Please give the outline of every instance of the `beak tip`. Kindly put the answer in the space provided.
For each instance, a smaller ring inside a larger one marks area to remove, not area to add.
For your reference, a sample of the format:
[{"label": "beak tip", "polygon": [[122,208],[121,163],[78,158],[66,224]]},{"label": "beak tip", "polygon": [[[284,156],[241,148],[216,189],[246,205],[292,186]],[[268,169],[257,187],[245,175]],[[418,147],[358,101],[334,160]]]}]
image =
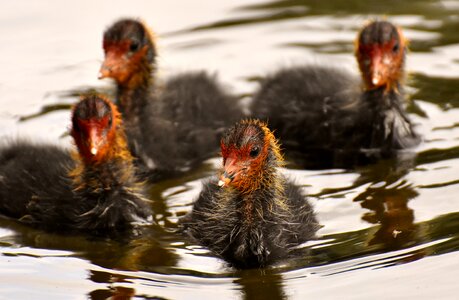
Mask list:
[{"label": "beak tip", "polygon": [[96,147],[92,147],[90,150],[91,154],[95,156],[96,155],[98,151]]}]

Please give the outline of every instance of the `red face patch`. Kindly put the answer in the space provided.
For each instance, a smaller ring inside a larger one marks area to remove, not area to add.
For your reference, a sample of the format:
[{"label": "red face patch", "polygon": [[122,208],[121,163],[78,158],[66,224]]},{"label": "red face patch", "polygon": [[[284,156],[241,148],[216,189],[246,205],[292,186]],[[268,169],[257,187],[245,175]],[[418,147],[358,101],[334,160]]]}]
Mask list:
[{"label": "red face patch", "polygon": [[99,75],[99,79],[106,78],[113,78],[118,84],[125,85],[130,81],[141,68],[142,58],[143,60],[147,51],[146,46],[138,51],[131,53],[130,49],[132,42],[128,40],[124,40],[118,42],[104,41],[103,46],[105,54],[105,59],[100,69]]},{"label": "red face patch", "polygon": [[259,175],[261,171],[261,166],[265,156],[260,155],[260,146],[255,145],[252,143],[247,143],[242,148],[238,148],[234,145],[227,146],[222,144],[223,167],[223,171],[220,177],[219,185],[222,187],[227,186],[232,186],[240,190],[250,190]]},{"label": "red face patch", "polygon": [[94,118],[86,120],[84,119],[78,119],[77,122],[72,129],[72,136],[79,150],[80,155],[87,161],[100,161],[104,159],[110,147],[110,140],[112,140],[113,136],[112,130],[113,124],[109,124],[110,120],[110,116],[105,116],[99,119]]},{"label": "red face patch", "polygon": [[358,58],[359,66],[363,75],[365,83],[368,88],[377,88],[383,86],[391,86],[396,81],[398,81],[402,71],[401,69],[403,64],[404,50],[400,47],[399,42],[394,39],[383,44],[374,43],[366,45],[359,45],[357,54]]}]

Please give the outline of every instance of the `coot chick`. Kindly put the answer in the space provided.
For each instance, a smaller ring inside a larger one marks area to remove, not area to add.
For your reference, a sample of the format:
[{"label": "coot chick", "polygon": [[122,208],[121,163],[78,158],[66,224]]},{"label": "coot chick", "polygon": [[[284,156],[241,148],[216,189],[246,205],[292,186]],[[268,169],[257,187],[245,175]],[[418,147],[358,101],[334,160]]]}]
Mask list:
[{"label": "coot chick", "polygon": [[227,131],[221,142],[221,151],[223,159],[223,169],[217,185],[217,178],[205,183],[202,191],[195,203],[191,212],[180,220],[185,231],[192,239],[213,251],[238,268],[263,267],[289,256],[293,247],[313,238],[319,226],[315,218],[313,209],[298,187],[279,174],[278,167],[282,166],[283,160],[278,143],[273,134],[264,123],[256,120],[246,120],[238,123]]},{"label": "coot chick", "polygon": [[108,100],[99,96],[92,95],[83,98],[73,109],[71,134],[78,151],[74,153],[52,145],[42,145],[24,141],[19,141],[0,150],[0,213],[10,217],[19,219],[24,222],[55,230],[75,229],[95,234],[112,233],[133,227],[135,223],[150,221],[152,212],[147,200],[141,196],[142,186],[136,176],[132,157],[128,148],[120,116],[115,105]]},{"label": "coot chick", "polygon": [[362,76],[361,82],[350,74],[336,68],[315,66],[298,67],[281,70],[263,81],[260,89],[255,96],[251,107],[254,117],[269,120],[271,129],[275,129],[286,150],[288,157],[307,167],[349,167],[396,154],[398,150],[413,147],[419,143],[420,139],[405,110],[405,98],[403,86],[405,57],[407,50],[407,43],[400,29],[386,21],[374,21],[365,26],[359,34],[356,42],[355,53]]},{"label": "coot chick", "polygon": [[150,176],[151,181],[188,170],[197,165],[217,152],[219,139],[226,128],[230,126],[243,115],[235,98],[225,93],[214,77],[210,76],[204,72],[187,73],[176,75],[164,83],[158,82],[155,75],[157,67],[156,63],[157,53],[153,35],[142,22],[132,19],[123,19],[116,22],[105,31],[103,39],[105,58],[100,70],[99,78],[113,78],[118,86],[116,100],[125,121],[131,151],[138,159],[139,164]]}]

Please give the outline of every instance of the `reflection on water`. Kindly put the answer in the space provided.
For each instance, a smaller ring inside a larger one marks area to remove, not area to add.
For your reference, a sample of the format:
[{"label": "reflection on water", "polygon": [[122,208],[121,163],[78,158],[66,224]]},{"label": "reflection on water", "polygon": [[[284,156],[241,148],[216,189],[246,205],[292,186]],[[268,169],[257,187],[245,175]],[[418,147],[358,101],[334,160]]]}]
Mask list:
[{"label": "reflection on water", "polygon": [[[8,228],[14,230],[15,235],[0,238],[0,243],[6,246],[17,246],[31,248],[59,250],[73,252],[75,257],[81,257],[101,267],[132,271],[161,269],[166,266],[174,266],[178,258],[177,255],[166,248],[164,242],[159,241],[156,237],[167,236],[164,232],[158,228],[149,227],[144,229],[146,233],[140,234],[140,238],[128,238],[124,237],[119,240],[107,239],[77,235],[67,235],[47,233],[40,230],[35,230],[25,226],[20,226],[15,222],[8,220],[1,220],[0,224],[2,228]],[[20,250],[16,255],[21,255]]]},{"label": "reflection on water", "polygon": [[[353,43],[357,31],[368,17],[386,16],[404,28],[410,44],[407,69],[411,72],[407,82],[411,98],[409,109],[424,135],[424,143],[413,153],[401,153],[397,159],[383,161],[353,170],[303,170],[290,167],[284,171],[303,187],[315,206],[322,227],[317,240],[301,245],[295,258],[264,270],[235,271],[204,248],[192,244],[175,231],[178,218],[188,212],[201,187],[200,180],[213,174],[220,161],[216,158],[185,175],[153,185],[149,189],[157,224],[143,229],[137,237],[115,240],[76,235],[57,235],[30,228],[8,219],[0,219],[0,277],[0,295],[16,295],[20,298],[54,299],[86,297],[90,299],[214,299],[218,298],[255,299],[302,299],[315,296],[327,299],[381,297],[381,288],[391,286],[391,292],[401,298],[412,298],[417,290],[425,298],[445,298],[452,295],[451,281],[459,276],[459,202],[454,195],[459,194],[459,34],[459,5],[454,1],[421,0],[409,1],[344,0],[334,1],[293,0],[277,1],[252,0],[225,4],[213,1],[206,2],[168,3],[135,2],[123,4],[122,13],[141,14],[146,21],[159,28],[159,44],[164,46],[160,62],[165,70],[202,69],[219,70],[219,74],[246,102],[257,86],[256,80],[285,63],[324,62],[358,72],[352,55]],[[102,54],[100,40],[104,27],[121,15],[115,8],[98,10],[93,19],[89,13],[86,23],[76,27],[37,7],[11,4],[17,13],[0,18],[8,29],[4,34],[10,46],[0,51],[7,58],[2,65],[8,74],[1,74],[0,125],[49,134],[48,128],[55,126],[60,137],[68,125],[68,109],[84,91],[95,90],[111,95],[114,91],[111,85],[96,80]],[[61,18],[76,16],[70,13],[90,4],[84,2],[71,4]],[[30,36],[30,25],[42,29],[40,42]],[[51,24],[51,34],[48,18],[61,25]],[[70,42],[75,52],[65,46]],[[68,59],[77,61],[69,67]],[[89,50],[83,46],[95,45]]]},{"label": "reflection on water", "polygon": [[287,296],[283,289],[282,276],[278,273],[272,270],[249,270],[241,271],[240,275],[234,282],[238,284],[240,288],[242,296],[242,299],[283,299]]},{"label": "reflection on water", "polygon": [[414,211],[408,207],[408,201],[417,196],[417,193],[408,186],[401,185],[390,189],[385,189],[378,191],[379,188],[368,190],[357,197],[354,201],[362,201],[361,206],[372,211],[364,214],[362,219],[372,224],[380,224],[380,227],[369,242],[369,245],[380,244],[384,244],[389,249],[395,249],[410,245],[414,238]]},{"label": "reflection on water", "polygon": [[[130,299],[136,295],[135,289],[122,287],[115,287],[112,289],[106,289],[96,290],[89,293],[89,299],[96,300],[102,299],[106,299],[121,300]],[[155,296],[155,299],[162,299],[160,298],[156,298]]]},{"label": "reflection on water", "polygon": [[379,225],[378,229],[368,241],[368,245],[384,245],[384,249],[391,250],[412,246],[416,240],[416,234],[414,222],[415,218],[415,214],[414,210],[410,208],[408,202],[415,198],[418,194],[412,184],[403,179],[404,175],[409,172],[412,165],[411,160],[402,162],[386,162],[375,165],[369,174],[365,174],[356,181],[372,182],[373,184],[355,198],[354,201],[360,202],[361,207],[370,210],[362,215],[362,219],[371,224]]},{"label": "reflection on water", "polygon": [[[269,22],[270,23],[292,19],[298,19],[317,16],[344,17],[353,16],[364,16],[360,18],[394,15],[401,15],[418,16],[425,20],[408,27],[429,32],[441,32],[439,38],[432,41],[416,40],[411,41],[411,48],[416,51],[429,51],[434,46],[441,46],[459,43],[457,28],[459,22],[459,18],[451,12],[457,10],[457,5],[449,5],[444,1],[419,0],[415,1],[408,1],[388,0],[384,1],[372,0],[368,1],[354,0],[338,0],[331,2],[308,0],[285,0],[283,1],[269,1],[265,3],[244,6],[236,9],[240,11],[256,13],[250,17],[227,19],[191,28],[190,31],[196,31]],[[341,51],[350,51],[349,43],[341,43]],[[344,24],[339,24],[326,29],[340,30]],[[350,23],[345,25],[358,29],[361,24],[357,23]],[[328,46],[332,46],[336,52],[335,44],[324,44]],[[308,44],[295,44],[304,46]]]},{"label": "reflection on water", "polygon": [[433,103],[437,105],[442,109],[446,110],[459,107],[459,78],[450,78],[432,77],[422,74],[413,74],[410,79],[413,85],[417,86],[421,86],[424,88],[416,90],[416,91],[412,96],[413,99],[422,99],[429,102]]}]

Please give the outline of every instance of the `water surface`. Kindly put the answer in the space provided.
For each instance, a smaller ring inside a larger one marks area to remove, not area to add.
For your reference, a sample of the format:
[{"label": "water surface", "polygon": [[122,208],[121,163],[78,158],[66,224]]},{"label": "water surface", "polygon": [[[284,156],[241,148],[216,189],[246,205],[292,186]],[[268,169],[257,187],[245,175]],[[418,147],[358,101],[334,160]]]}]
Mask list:
[{"label": "water surface", "polygon": [[91,89],[113,94],[113,85],[108,81],[97,81],[97,71],[102,60],[101,39],[103,30],[117,18],[136,15],[150,24],[158,35],[160,76],[164,78],[176,72],[204,69],[217,74],[227,88],[247,102],[257,86],[256,80],[280,67],[304,64],[327,64],[358,73],[352,53],[356,32],[369,19],[383,16],[401,26],[410,42],[410,51],[407,63],[411,115],[425,138],[422,146],[396,160],[390,160],[352,170],[302,170],[291,166],[283,171],[304,188],[315,208],[322,227],[318,239],[302,245],[306,255],[264,270],[236,271],[203,248],[192,244],[173,232],[178,218],[188,212],[201,187],[201,180],[213,174],[220,163],[217,157],[179,178],[165,181],[150,188],[158,225],[137,238],[121,240],[98,239],[82,235],[61,236],[34,229],[6,219],[0,219],[0,299],[153,299],[303,299],[317,297],[321,299],[453,299],[459,290],[456,281],[459,275],[459,147],[459,4],[455,1],[420,0],[360,1],[353,0],[321,1],[306,0],[264,1],[116,1],[80,1],[73,3],[52,0],[35,2],[21,0],[2,3],[0,14],[0,93],[0,136],[22,136],[72,147],[66,132],[69,125],[69,106],[77,100],[79,91]]}]

